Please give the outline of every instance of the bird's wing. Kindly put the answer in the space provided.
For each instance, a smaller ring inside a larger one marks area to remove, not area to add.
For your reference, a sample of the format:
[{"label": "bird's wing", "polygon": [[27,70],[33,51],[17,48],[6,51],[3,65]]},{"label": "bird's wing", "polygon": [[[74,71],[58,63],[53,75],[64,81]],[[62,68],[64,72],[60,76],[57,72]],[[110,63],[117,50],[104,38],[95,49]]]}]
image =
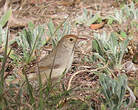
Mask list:
[{"label": "bird's wing", "polygon": [[[54,60],[56,59],[54,57],[56,57],[56,56],[54,56],[55,55],[53,51],[51,54],[48,55],[49,55],[42,58],[39,63],[38,62],[39,70],[40,70],[40,72],[43,72],[51,69],[56,69],[59,68],[60,64],[58,62],[56,64]],[[54,57],[53,57],[54,56]]]}]

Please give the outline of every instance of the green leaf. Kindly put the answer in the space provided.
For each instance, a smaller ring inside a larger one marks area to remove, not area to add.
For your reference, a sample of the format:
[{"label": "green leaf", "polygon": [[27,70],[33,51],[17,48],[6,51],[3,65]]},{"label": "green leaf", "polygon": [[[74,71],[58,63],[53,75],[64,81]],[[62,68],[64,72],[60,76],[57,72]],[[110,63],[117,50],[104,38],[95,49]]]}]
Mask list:
[{"label": "green leaf", "polygon": [[49,28],[48,35],[49,37],[53,37],[55,31],[55,27],[51,19],[48,24],[48,30]]},{"label": "green leaf", "polygon": [[21,46],[23,50],[23,57],[22,57],[25,62],[29,63],[34,57],[32,56],[34,52],[36,49],[40,49],[46,42],[46,37],[45,39],[44,33],[45,29],[44,31],[44,26],[42,26],[44,25],[35,27],[33,26],[35,25],[30,22],[28,25],[28,29],[23,29],[23,31],[19,33],[19,38],[17,39],[16,40],[19,46]]},{"label": "green leaf", "polygon": [[5,44],[6,40],[7,33],[8,29],[7,28],[3,29],[0,25],[0,46],[3,44]]},{"label": "green leaf", "polygon": [[100,55],[98,54],[100,53],[95,53],[92,55],[96,56],[96,57],[104,62],[106,62],[106,59],[103,59],[105,58]]},{"label": "green leaf", "polygon": [[68,22],[65,22],[63,28],[62,36],[69,34],[70,34],[70,26]]},{"label": "green leaf", "polygon": [[126,49],[127,49],[128,44],[130,40],[131,39],[127,38],[122,42],[121,42],[120,47],[120,51],[119,55],[120,53],[119,60],[119,64],[121,64],[122,60],[124,54]]},{"label": "green leaf", "polygon": [[106,75],[104,75],[103,72],[100,76],[100,84],[102,88],[101,91],[105,98],[103,102],[106,106],[108,108],[111,110],[120,110],[121,105],[123,105],[123,101],[125,101],[124,98],[125,92],[126,94],[127,81],[127,77],[124,75],[120,75],[116,78],[112,79],[110,76]]},{"label": "green leaf", "polygon": [[106,18],[108,19],[107,24],[110,25],[113,23],[114,19],[111,17]]},{"label": "green leaf", "polygon": [[121,30],[121,34],[120,32],[122,38],[126,38],[127,36],[126,32],[122,31]]},{"label": "green leaf", "polygon": [[35,25],[31,22],[29,22],[28,25],[29,30],[33,30],[35,27]]},{"label": "green leaf", "polygon": [[10,9],[1,17],[0,22],[1,27],[3,27],[7,22],[12,14],[12,10]]},{"label": "green leaf", "polygon": [[92,50],[98,52],[99,52],[99,48],[100,48],[98,44],[97,40],[92,40]]},{"label": "green leaf", "polygon": [[114,34],[116,33],[111,33],[109,40],[111,46],[112,44],[112,47],[114,47],[118,45],[118,37]]},{"label": "green leaf", "polygon": [[32,49],[32,37],[33,37],[30,30],[26,30],[25,28],[24,32],[26,40],[29,45],[29,48]]}]

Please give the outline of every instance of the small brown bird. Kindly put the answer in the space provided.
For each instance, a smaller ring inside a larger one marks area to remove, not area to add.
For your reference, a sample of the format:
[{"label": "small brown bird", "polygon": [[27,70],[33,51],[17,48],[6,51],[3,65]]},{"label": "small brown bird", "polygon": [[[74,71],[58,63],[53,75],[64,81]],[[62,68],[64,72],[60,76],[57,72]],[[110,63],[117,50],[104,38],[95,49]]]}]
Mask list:
[{"label": "small brown bird", "polygon": [[[78,38],[77,36],[73,35],[65,35],[58,43],[55,49],[53,49],[53,51],[48,55],[43,57],[38,63],[38,68],[33,69],[33,73],[31,73],[28,71],[29,74],[27,74],[29,81],[37,81],[39,80],[39,76],[38,71],[39,70],[41,76],[42,82],[42,83],[46,82],[46,81],[49,77],[51,73],[51,78],[53,79],[57,78],[56,79],[60,77],[63,73],[63,72],[67,72],[71,66],[73,61],[74,53],[74,47],[76,42]],[[30,71],[32,72],[32,70],[30,67]],[[17,81],[13,81],[14,83],[16,82],[17,84]]]}]

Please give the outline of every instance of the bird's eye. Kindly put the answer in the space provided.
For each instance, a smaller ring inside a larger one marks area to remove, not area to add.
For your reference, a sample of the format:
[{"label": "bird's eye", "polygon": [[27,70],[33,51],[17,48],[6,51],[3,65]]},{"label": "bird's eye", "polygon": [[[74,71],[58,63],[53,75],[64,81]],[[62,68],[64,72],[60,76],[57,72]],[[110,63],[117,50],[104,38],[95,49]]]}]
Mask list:
[{"label": "bird's eye", "polygon": [[73,38],[71,38],[68,40],[73,41]]}]

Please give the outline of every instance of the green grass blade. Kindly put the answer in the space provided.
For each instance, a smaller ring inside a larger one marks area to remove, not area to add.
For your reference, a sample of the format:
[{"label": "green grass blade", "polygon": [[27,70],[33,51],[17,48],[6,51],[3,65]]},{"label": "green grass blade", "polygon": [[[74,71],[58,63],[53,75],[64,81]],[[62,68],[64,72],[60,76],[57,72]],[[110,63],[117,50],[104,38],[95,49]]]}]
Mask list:
[{"label": "green grass blade", "polygon": [[33,96],[33,91],[32,87],[29,82],[26,71],[25,72],[25,67],[27,66],[25,66],[22,71],[25,76],[26,81],[28,90],[29,91],[30,101],[31,99],[31,104],[34,104],[35,100]]}]

